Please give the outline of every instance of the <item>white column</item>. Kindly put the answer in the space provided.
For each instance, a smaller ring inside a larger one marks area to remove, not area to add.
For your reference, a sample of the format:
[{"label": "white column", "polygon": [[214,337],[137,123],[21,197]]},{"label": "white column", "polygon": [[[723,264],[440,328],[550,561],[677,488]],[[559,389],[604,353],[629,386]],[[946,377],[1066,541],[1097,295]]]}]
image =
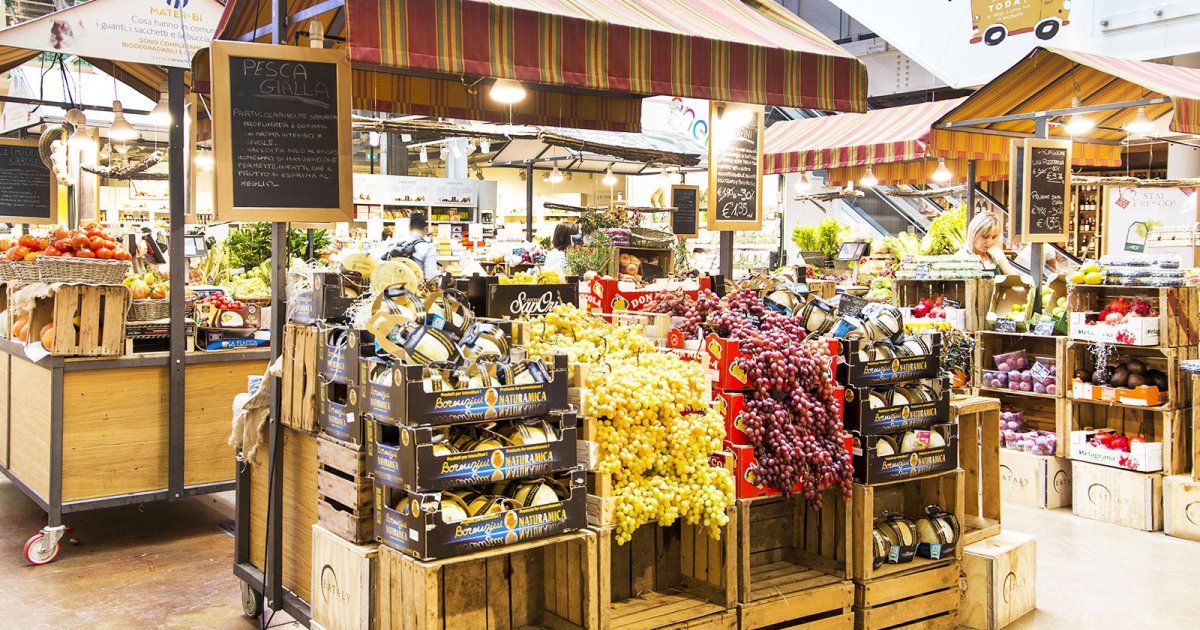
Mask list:
[{"label": "white column", "polygon": [[1177,144],[1168,144],[1167,179],[1180,179],[1200,177],[1200,149]]}]

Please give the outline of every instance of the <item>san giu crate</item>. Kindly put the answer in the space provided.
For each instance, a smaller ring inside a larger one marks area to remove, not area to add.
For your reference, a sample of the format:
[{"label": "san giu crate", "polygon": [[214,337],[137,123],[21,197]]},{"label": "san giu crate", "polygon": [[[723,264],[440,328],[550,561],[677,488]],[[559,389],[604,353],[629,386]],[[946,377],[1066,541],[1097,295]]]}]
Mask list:
[{"label": "san giu crate", "polygon": [[873,531],[876,519],[885,511],[900,514],[914,521],[923,516],[926,506],[937,505],[955,516],[961,525],[963,521],[963,507],[965,503],[962,470],[957,470],[930,477],[878,485],[854,484],[852,536],[851,541],[852,575],[856,581],[861,581],[918,572],[930,567],[949,564],[961,557],[962,544],[955,544],[953,550],[944,550],[936,560],[917,556],[905,562],[885,563],[875,568],[873,560]]},{"label": "san giu crate", "polygon": [[285,326],[281,403],[280,409],[281,421],[284,425],[313,434],[318,430],[317,409],[318,382],[316,365],[317,357],[317,327],[290,323]]},{"label": "san giu crate", "polygon": [[957,628],[960,599],[960,565],[957,559],[942,565],[923,568],[912,573],[856,582],[855,586],[854,629],[859,630],[951,630]]},{"label": "san giu crate", "polygon": [[892,385],[914,380],[937,377],[940,363],[941,335],[936,333],[923,336],[932,351],[928,354],[887,359],[861,361],[859,351],[867,344],[860,338],[845,340],[841,343],[842,358],[837,367],[837,379],[839,383],[858,387]]},{"label": "san giu crate", "polygon": [[555,628],[573,630],[601,628],[598,612],[597,535],[588,529],[537,541],[517,544],[431,562],[420,561],[385,546],[379,548],[376,623],[377,630],[480,630],[494,628]]},{"label": "san giu crate", "polygon": [[802,497],[774,497],[738,501],[738,608],[740,627],[746,629],[773,627],[783,624],[790,628],[850,628],[853,622],[853,585],[849,578],[851,519],[848,502],[840,496],[840,491],[829,491],[824,494],[822,509],[816,510]]},{"label": "san giu crate", "polygon": [[1167,476],[1163,483],[1164,507],[1164,534],[1171,536],[1200,542],[1200,484],[1192,479],[1190,475]]},{"label": "san giu crate", "polygon": [[879,448],[884,436],[870,435],[855,435],[853,455],[854,478],[858,482],[868,484],[883,483],[926,476],[956,469],[959,464],[959,426],[953,422],[929,427],[920,431],[937,432],[943,439],[946,445],[907,452],[897,452],[882,455]]},{"label": "san giu crate", "polygon": [[736,610],[737,589],[736,542],[737,517],[733,506],[727,512],[730,521],[722,528],[719,539],[711,538],[703,527],[677,522],[665,528],[656,524],[643,524],[624,545],[618,544],[615,527],[606,527],[598,530],[600,597],[600,627],[608,629],[635,628],[736,628],[738,624]]},{"label": "san giu crate", "polygon": [[317,443],[317,456],[318,462],[317,479],[319,500],[317,507],[318,522],[328,530],[351,542],[365,543],[373,540],[372,517],[372,483],[369,475],[370,471],[365,451],[334,440],[326,436],[319,436]]},{"label": "san giu crate", "polygon": [[961,563],[966,585],[960,606],[959,624],[974,630],[1000,630],[1036,608],[1036,537],[1006,530],[995,536],[965,547]]},{"label": "san giu crate", "polygon": [[845,387],[844,423],[846,430],[870,434],[893,433],[925,428],[950,421],[950,401],[951,389],[948,379],[929,379],[925,383],[937,393],[938,399],[931,401],[899,404],[873,408],[870,398],[871,388],[861,388],[850,386]]},{"label": "san giu crate", "polygon": [[1000,466],[1000,488],[1003,502],[1046,509],[1070,506],[1072,491],[1071,461],[1062,457],[1037,455],[1013,449],[1003,448],[999,450]]},{"label": "san giu crate", "polygon": [[311,620],[315,626],[329,630],[371,630],[374,624],[377,545],[356,545],[319,525],[313,525],[312,532]]},{"label": "san giu crate", "polygon": [[318,326],[319,336],[317,347],[317,370],[324,382],[335,382],[357,385],[360,372],[358,368],[360,357],[374,356],[374,341],[371,333],[343,325],[322,324]]},{"label": "san giu crate", "polygon": [[1142,473],[1083,462],[1072,461],[1073,489],[1072,512],[1077,516],[1146,531],[1157,531],[1163,528],[1163,475],[1159,473]]},{"label": "san giu crate", "polygon": [[999,422],[1000,407],[997,399],[982,397],[956,397],[950,401],[951,413],[960,427],[959,464],[964,472],[965,502],[963,510],[964,520],[961,524],[963,531],[961,537],[962,544],[967,545],[999,533],[1001,528],[1001,510],[999,453],[1000,447]]},{"label": "san giu crate", "polygon": [[119,356],[124,353],[126,316],[132,296],[125,286],[60,285],[51,296],[36,299],[30,319],[28,340],[15,340],[34,342],[43,327],[51,323],[55,329],[53,343],[46,350],[55,356]]}]

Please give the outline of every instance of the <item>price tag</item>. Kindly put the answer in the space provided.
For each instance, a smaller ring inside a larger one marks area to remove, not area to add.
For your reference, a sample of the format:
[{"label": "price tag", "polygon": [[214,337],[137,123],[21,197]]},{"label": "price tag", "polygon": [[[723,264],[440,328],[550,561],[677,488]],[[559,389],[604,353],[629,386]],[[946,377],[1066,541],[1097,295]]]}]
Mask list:
[{"label": "price tag", "polygon": [[914,270],[915,278],[924,280],[930,278],[932,274],[932,269],[930,264],[916,264]]},{"label": "price tag", "polygon": [[[1051,375],[1049,370],[1043,363],[1035,361],[1030,370],[1032,378],[1039,383],[1044,383],[1047,378]],[[1039,327],[1042,325],[1039,322]]]},{"label": "price tag", "polygon": [[937,560],[941,558],[942,554],[942,545],[939,543],[929,543],[929,557],[933,560]]},{"label": "price tag", "polygon": [[958,301],[954,299],[948,298],[943,297],[942,304],[943,308],[962,308],[962,304]]},{"label": "price tag", "polygon": [[889,549],[887,557],[887,562],[893,564],[898,564],[900,561],[900,547],[896,545],[892,545]]},{"label": "price tag", "polygon": [[859,297],[851,295],[847,293],[842,293],[839,299],[837,314],[840,316],[847,316],[858,317],[862,315],[864,310],[869,304],[867,301]]},{"label": "price tag", "polygon": [[997,318],[994,328],[995,331],[1000,332],[1014,333],[1017,332],[1016,321],[1010,318]]},{"label": "price tag", "polygon": [[806,295],[810,293],[810,289],[807,283],[802,282],[798,283],[790,283],[790,289],[800,295]]},{"label": "price tag", "polygon": [[1052,320],[1046,320],[1044,321],[1039,321],[1034,328],[1034,334],[1038,336],[1053,336],[1055,331],[1055,322]]}]

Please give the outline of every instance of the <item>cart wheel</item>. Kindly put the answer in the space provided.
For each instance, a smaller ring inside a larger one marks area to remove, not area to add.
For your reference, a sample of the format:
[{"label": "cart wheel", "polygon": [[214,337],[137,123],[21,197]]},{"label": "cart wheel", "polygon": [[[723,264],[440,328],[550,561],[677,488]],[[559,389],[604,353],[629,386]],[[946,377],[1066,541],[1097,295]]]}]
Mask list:
[{"label": "cart wheel", "polygon": [[60,548],[57,542],[49,543],[44,533],[38,533],[31,537],[26,543],[24,547],[24,555],[27,561],[33,565],[43,565],[52,562],[57,558]]},{"label": "cart wheel", "polygon": [[248,583],[242,581],[241,586],[241,599],[244,613],[246,617],[253,618],[257,618],[262,614],[263,608],[263,603],[262,596],[252,589]]}]

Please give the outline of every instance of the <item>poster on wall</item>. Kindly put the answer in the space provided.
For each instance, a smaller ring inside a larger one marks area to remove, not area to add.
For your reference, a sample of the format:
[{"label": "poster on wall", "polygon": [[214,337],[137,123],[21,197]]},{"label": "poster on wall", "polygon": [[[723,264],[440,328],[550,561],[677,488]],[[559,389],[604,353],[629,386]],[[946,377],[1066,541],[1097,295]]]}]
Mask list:
[{"label": "poster on wall", "polygon": [[761,106],[748,104],[719,102],[713,101],[711,107],[712,131],[709,138],[709,184],[707,229],[716,231],[759,230],[762,226],[762,159],[763,111]]},{"label": "poster on wall", "polygon": [[0,139],[0,222],[13,223],[54,223],[57,219],[57,188],[50,171],[40,159],[37,140]]},{"label": "poster on wall", "polygon": [[[1105,243],[1107,255],[1118,255],[1142,252],[1158,255],[1178,255],[1184,267],[1195,264],[1191,236],[1197,230],[1197,198],[1200,194],[1194,187],[1147,187],[1111,186],[1107,188],[1105,204]],[[1152,233],[1162,234],[1164,238],[1177,236],[1183,242],[1179,247],[1170,246],[1169,242],[1150,237]]]},{"label": "poster on wall", "polygon": [[298,223],[350,221],[353,217],[350,74],[346,51],[220,41],[212,43],[214,143],[216,169],[215,214],[218,221],[286,221]]},{"label": "poster on wall", "polygon": [[1020,219],[1018,232],[1023,243],[1065,243],[1068,239],[1069,228],[1068,215],[1070,202],[1071,142],[1067,140],[1025,139],[1023,143],[1023,154],[1020,162],[1021,174],[1019,199],[1020,203]]}]

